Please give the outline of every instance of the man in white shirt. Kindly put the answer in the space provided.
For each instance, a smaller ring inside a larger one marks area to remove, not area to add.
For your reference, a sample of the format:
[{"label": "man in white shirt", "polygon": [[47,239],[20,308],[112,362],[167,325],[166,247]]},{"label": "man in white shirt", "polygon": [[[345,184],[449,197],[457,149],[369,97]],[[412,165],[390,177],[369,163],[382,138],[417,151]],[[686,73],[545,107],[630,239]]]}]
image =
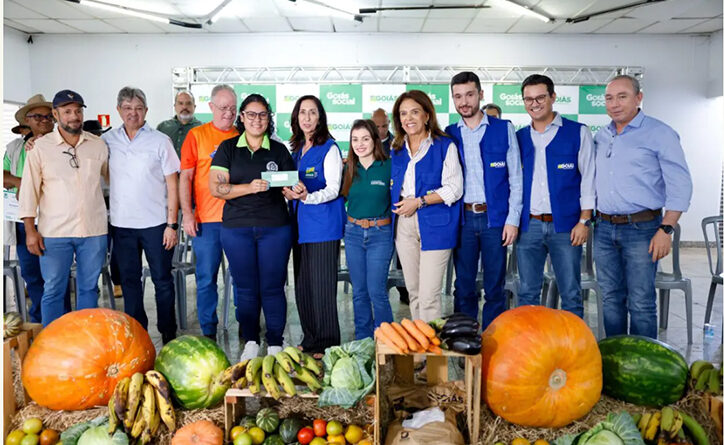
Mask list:
[{"label": "man in white shirt", "polygon": [[176,337],[175,298],[172,271],[173,248],[177,243],[178,183],[179,159],[168,136],[152,128],[145,120],[147,111],[146,96],[139,88],[123,87],[118,94],[116,107],[124,124],[102,136],[109,147],[110,191],[110,216],[113,229],[113,249],[120,259],[120,270],[125,312],[140,322],[144,328],[148,330],[148,321],[143,304],[141,251],[145,252],[156,294],[158,328],[164,344]]}]

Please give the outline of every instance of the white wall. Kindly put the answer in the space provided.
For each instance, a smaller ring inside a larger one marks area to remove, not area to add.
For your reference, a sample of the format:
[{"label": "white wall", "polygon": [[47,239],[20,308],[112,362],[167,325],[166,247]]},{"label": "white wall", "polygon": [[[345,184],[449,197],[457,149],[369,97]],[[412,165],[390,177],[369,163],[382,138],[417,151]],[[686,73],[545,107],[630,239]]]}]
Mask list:
[{"label": "white wall", "polygon": [[31,86],[30,71],[30,46],[26,42],[28,36],[22,33],[4,26],[3,41],[4,52],[3,63],[3,96],[5,101],[24,102],[33,95]]},{"label": "white wall", "polygon": [[[547,65],[592,66],[638,65],[645,68],[644,88],[646,112],[671,124],[680,134],[694,180],[694,196],[690,210],[682,219],[683,240],[701,240],[700,220],[718,212],[722,157],[724,111],[722,98],[710,98],[721,62],[721,33],[710,36],[615,35],[482,35],[430,34],[296,34],[189,35],[38,35],[30,49],[31,89],[49,95],[63,88],[75,89],[84,96],[88,105],[87,116],[110,113],[114,127],[120,123],[115,110],[115,95],[123,85],[132,85],[142,88],[149,97],[148,121],[154,124],[172,115],[171,71],[174,66],[307,66],[410,65],[458,65],[480,66],[503,65]],[[18,48],[5,46],[5,61],[26,56]],[[14,85],[6,79],[6,90]]]}]

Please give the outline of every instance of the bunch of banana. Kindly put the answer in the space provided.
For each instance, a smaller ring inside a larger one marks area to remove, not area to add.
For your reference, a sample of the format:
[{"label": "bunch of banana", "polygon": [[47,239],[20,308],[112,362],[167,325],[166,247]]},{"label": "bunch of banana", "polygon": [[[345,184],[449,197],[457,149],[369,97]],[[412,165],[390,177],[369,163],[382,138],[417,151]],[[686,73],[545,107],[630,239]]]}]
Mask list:
[{"label": "bunch of banana", "polygon": [[665,445],[677,443],[688,443],[690,437],[695,445],[709,445],[706,433],[699,423],[690,416],[683,412],[669,406],[665,406],[659,411],[640,413],[633,414],[634,421],[635,421],[643,439],[648,443],[654,443],[657,445]]},{"label": "bunch of banana", "polygon": [[722,368],[717,370],[712,363],[704,360],[698,360],[693,362],[690,368],[691,386],[696,390],[705,391],[715,395],[719,395],[722,394],[722,379],[724,375]]},{"label": "bunch of banana", "polygon": [[297,379],[308,386],[314,392],[322,388],[318,378],[322,373],[320,365],[310,356],[290,346],[275,355],[250,359],[227,368],[220,376],[221,383],[230,384],[232,388],[241,389],[247,387],[254,394],[260,394],[262,387],[273,399],[279,399],[282,395],[282,391],[290,396],[297,395],[297,390],[293,379]]},{"label": "bunch of banana", "polygon": [[109,433],[111,434],[120,426],[142,445],[150,443],[158,431],[162,420],[171,433],[175,430],[176,417],[171,400],[170,386],[162,374],[154,370],[149,370],[144,374],[139,372],[118,382],[108,403],[109,419]]}]

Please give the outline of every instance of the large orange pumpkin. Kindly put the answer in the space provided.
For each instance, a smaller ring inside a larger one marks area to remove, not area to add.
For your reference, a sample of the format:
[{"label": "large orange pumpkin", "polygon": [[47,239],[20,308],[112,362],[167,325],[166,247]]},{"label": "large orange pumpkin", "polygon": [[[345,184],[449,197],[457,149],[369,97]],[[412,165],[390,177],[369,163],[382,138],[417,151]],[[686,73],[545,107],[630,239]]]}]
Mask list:
[{"label": "large orange pumpkin", "polygon": [[212,422],[207,420],[200,420],[185,426],[176,432],[172,439],[172,445],[223,445],[224,441],[224,434],[222,430]]},{"label": "large orange pumpkin", "polygon": [[152,368],[155,358],[155,349],[148,334],[137,320],[122,312],[97,308],[71,312],[55,320],[42,330],[32,344],[22,364],[22,382],[31,398],[40,405],[56,410],[80,410],[107,404],[118,381],[137,372],[144,372]]},{"label": "large orange pumpkin", "polygon": [[482,372],[482,391],[483,399],[494,413],[515,424],[536,427],[561,427],[587,414],[600,398],[602,386],[602,361],[595,337],[582,319],[567,311],[552,309],[540,306],[523,306],[505,312],[496,318],[483,333],[482,340],[483,367]]}]

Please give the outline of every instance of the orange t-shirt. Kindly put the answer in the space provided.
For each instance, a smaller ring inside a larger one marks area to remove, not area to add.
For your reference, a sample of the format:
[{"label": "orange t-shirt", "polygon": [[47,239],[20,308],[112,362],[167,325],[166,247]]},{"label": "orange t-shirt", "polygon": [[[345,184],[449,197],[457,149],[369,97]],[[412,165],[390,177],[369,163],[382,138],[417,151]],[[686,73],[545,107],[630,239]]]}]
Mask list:
[{"label": "orange t-shirt", "polygon": [[233,127],[228,131],[221,131],[210,122],[191,129],[185,139],[181,149],[181,170],[195,168],[193,183],[193,194],[196,207],[195,214],[196,221],[203,223],[222,221],[222,214],[225,201],[211,196],[209,189],[209,173],[212,159],[219,145],[225,140],[238,135],[238,131]]}]

